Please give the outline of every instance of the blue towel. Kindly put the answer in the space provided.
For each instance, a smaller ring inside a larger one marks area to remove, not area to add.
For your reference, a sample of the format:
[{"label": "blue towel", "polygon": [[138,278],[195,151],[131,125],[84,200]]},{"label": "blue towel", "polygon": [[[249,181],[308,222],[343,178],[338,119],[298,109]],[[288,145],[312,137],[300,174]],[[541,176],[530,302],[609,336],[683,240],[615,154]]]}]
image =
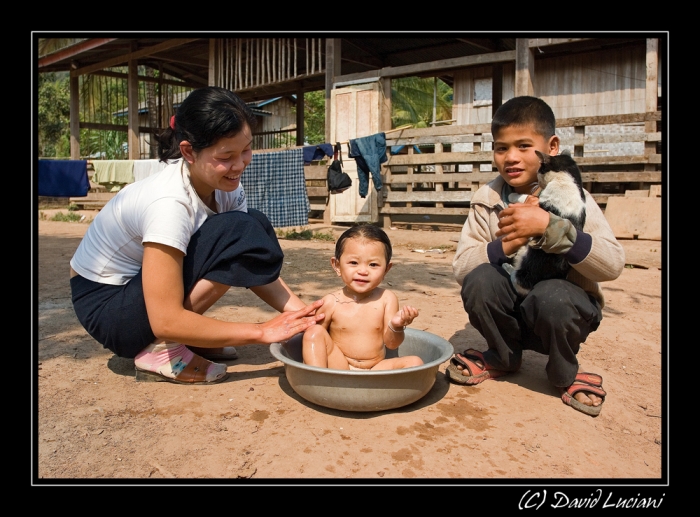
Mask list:
[{"label": "blue towel", "polygon": [[242,175],[241,182],[245,191],[248,206],[264,213],[275,228],[307,225],[310,206],[306,190],[303,159],[303,148],[285,150],[265,153],[254,153],[251,163],[247,167]]},{"label": "blue towel", "polygon": [[42,196],[63,197],[86,197],[90,187],[89,179],[87,173],[87,160],[38,160],[38,195]]},{"label": "blue towel", "polygon": [[320,160],[327,156],[332,158],[334,154],[334,149],[332,145],[328,143],[321,144],[312,146],[307,146],[303,147],[304,164],[309,165],[312,161],[316,160]]},{"label": "blue towel", "polygon": [[352,140],[349,141],[349,152],[348,156],[355,159],[357,167],[359,184],[359,194],[361,198],[365,198],[368,192],[369,178],[370,171],[376,191],[380,191],[383,185],[381,175],[381,170],[380,165],[387,161],[385,132],[372,135]]}]

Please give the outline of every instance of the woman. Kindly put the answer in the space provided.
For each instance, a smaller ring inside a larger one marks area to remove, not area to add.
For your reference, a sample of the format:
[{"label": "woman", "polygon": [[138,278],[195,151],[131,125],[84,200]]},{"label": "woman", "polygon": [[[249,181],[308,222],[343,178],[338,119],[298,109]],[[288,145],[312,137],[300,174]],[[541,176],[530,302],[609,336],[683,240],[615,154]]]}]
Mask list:
[{"label": "woman", "polygon": [[[240,178],[252,158],[251,142],[256,119],[244,102],[234,93],[223,88],[207,87],[192,91],[178,109],[169,126],[158,137],[160,161],[170,163],[164,170],[124,187],[94,218],[70,263],[72,301],[78,319],[92,337],[120,357],[135,358],[136,380],[154,380],[193,384],[212,384],[227,378],[226,366],[208,359],[236,359],[234,346],[284,341],[312,326],[324,316],[315,314],[322,300],[306,306],[279,277],[284,256],[269,220],[258,210],[248,209]],[[226,322],[202,315],[232,286],[250,288],[256,295],[281,314],[263,324]]]}]

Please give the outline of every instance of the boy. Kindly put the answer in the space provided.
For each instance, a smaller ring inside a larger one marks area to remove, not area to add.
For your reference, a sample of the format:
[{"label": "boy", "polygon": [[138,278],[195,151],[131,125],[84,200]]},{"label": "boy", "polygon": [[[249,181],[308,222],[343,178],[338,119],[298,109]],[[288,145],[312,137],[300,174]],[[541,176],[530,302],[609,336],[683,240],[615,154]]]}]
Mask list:
[{"label": "boy", "polygon": [[[546,370],[549,381],[559,389],[564,403],[591,416],[599,415],[606,395],[599,375],[583,372],[576,357],[581,344],[601,323],[604,298],[598,282],[614,280],[621,274],[625,263],[624,250],[615,237],[601,210],[590,194],[586,192],[586,220],[583,231],[577,231],[570,222],[540,208],[537,201],[537,172],[541,164],[535,151],[550,155],[559,154],[559,139],[555,134],[555,117],[550,107],[540,99],[528,96],[511,98],[495,112],[492,123],[494,162],[500,176],[477,190],[471,200],[469,214],[463,228],[453,263],[455,278],[461,286],[461,297],[470,322],[486,340],[488,348],[484,353],[471,349],[455,354],[446,372],[450,380],[460,384],[473,385],[517,371],[521,367],[522,351],[526,349],[548,355]],[[519,247],[525,245],[537,247],[549,253],[563,254],[573,267],[565,280],[554,279],[541,281],[523,298],[517,294],[503,265],[510,262]],[[509,194],[528,194],[524,203],[508,203]]]},{"label": "boy", "polygon": [[394,293],[379,286],[391,267],[392,246],[384,230],[373,225],[366,224],[353,227],[345,231],[336,242],[335,255],[331,260],[331,265],[344,284],[343,288],[324,297],[323,304],[316,312],[325,316],[313,329],[308,328],[303,337],[302,354],[304,363],[314,366],[348,370],[388,370],[422,365],[423,361],[418,355],[386,358],[386,348],[397,349],[404,340],[404,330],[418,315],[418,309],[407,305],[399,310],[398,298]]}]

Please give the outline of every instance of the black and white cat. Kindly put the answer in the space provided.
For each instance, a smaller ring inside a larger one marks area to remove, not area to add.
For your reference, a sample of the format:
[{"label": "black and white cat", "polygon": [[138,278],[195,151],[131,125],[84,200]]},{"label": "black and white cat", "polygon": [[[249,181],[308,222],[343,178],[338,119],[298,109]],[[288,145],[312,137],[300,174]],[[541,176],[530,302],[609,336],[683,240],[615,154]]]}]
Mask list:
[{"label": "black and white cat", "polygon": [[[540,189],[539,204],[541,208],[561,217],[570,220],[575,228],[582,230],[584,225],[586,216],[585,205],[585,196],[582,185],[581,172],[571,155],[566,151],[556,156],[550,156],[535,150],[542,164],[537,175]],[[546,252],[525,244],[517,251],[512,264],[511,280],[517,292],[524,296],[541,280],[566,277],[571,267],[563,255]]]}]

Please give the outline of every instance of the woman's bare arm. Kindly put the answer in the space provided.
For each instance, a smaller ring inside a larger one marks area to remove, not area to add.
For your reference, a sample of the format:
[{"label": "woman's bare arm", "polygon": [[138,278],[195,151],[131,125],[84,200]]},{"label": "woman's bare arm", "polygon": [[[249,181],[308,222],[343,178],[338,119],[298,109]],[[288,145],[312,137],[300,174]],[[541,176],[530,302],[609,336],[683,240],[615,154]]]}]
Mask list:
[{"label": "woman's bare arm", "polygon": [[320,300],[295,311],[285,312],[266,322],[260,323],[245,323],[221,321],[184,309],[184,289],[182,275],[183,253],[173,247],[154,243],[144,243],[143,274],[142,274],[144,294],[147,312],[152,329],[157,338],[202,347],[238,346],[253,343],[262,343],[266,344],[286,340],[316,323],[320,316],[314,316],[315,312],[322,302]]},{"label": "woman's bare arm", "polygon": [[263,286],[259,286],[251,287],[250,290],[271,307],[275,309],[279,312],[284,312],[300,310],[306,306],[291,290],[280,276],[278,279],[271,283]]}]

